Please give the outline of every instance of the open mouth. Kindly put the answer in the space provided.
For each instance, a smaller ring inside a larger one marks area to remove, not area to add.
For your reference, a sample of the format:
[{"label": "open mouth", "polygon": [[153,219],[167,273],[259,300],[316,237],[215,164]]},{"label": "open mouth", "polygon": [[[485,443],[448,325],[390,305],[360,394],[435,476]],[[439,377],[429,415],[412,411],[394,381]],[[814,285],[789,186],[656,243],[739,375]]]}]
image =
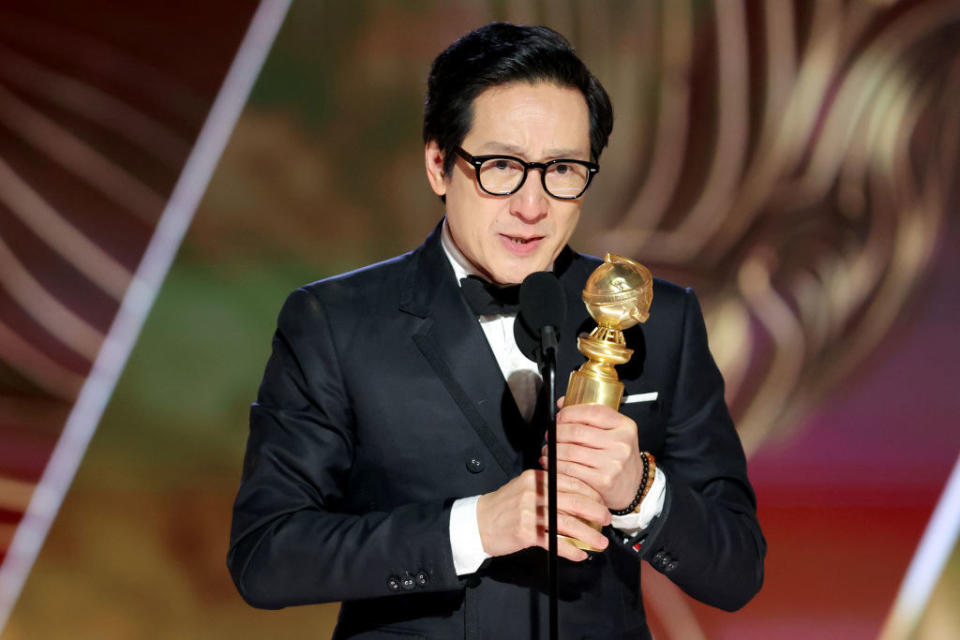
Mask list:
[{"label": "open mouth", "polygon": [[513,244],[518,245],[526,245],[537,241],[543,238],[542,236],[522,237],[504,235],[503,237],[507,240]]},{"label": "open mouth", "polygon": [[515,256],[529,256],[537,253],[545,236],[517,236],[501,234],[501,241],[505,249],[511,254]]}]

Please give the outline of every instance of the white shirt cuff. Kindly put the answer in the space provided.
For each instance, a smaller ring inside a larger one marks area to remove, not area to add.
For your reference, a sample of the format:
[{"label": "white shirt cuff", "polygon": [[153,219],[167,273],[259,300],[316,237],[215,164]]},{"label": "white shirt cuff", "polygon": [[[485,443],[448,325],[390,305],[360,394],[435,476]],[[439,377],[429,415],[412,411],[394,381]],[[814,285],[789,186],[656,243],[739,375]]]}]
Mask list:
[{"label": "white shirt cuff", "polygon": [[458,499],[453,503],[450,515],[449,533],[455,571],[458,577],[476,572],[484,561],[491,556],[485,552],[480,535],[476,512],[479,496]]},{"label": "white shirt cuff", "polygon": [[621,516],[612,516],[612,526],[628,537],[635,535],[650,525],[653,519],[661,513],[663,508],[667,483],[667,479],[665,474],[658,465],[655,469],[655,476],[650,491],[641,503],[639,511]]}]

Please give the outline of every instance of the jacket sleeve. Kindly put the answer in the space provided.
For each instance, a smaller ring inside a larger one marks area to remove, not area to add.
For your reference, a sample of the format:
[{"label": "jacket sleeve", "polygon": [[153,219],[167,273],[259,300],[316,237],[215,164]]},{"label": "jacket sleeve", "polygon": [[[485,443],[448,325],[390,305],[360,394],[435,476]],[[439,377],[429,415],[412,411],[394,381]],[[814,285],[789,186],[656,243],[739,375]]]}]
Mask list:
[{"label": "jacket sleeve", "polygon": [[240,594],[251,605],[263,608],[461,588],[453,567],[448,528],[451,503],[406,504],[386,512],[349,512],[344,505],[354,452],[355,438],[352,398],[345,387],[329,319],[318,297],[302,288],[290,295],[281,311],[269,359],[256,402],[251,409],[249,434],[241,484],[233,510],[228,566]]},{"label": "jacket sleeve", "polygon": [[693,292],[688,289],[685,294],[681,345],[673,398],[668,401],[670,411],[662,453],[657,462],[667,472],[668,486],[663,510],[648,530],[642,545],[642,556],[691,596],[705,603],[728,610],[739,609],[758,592],[762,584],[766,544],[757,519],[755,496],[747,476],[745,456],[725,403],[723,379],[708,349],[707,336],[700,307]]}]

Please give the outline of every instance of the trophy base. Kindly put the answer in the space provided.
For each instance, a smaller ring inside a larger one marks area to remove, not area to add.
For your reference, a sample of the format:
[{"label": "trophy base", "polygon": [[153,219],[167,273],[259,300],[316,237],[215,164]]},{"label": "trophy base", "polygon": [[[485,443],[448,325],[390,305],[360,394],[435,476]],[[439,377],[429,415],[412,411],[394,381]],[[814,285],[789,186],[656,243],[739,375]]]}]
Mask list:
[{"label": "trophy base", "polygon": [[[603,549],[596,548],[578,539],[563,535],[558,534],[558,539],[563,539],[569,542],[574,546],[582,550],[589,552],[596,552],[598,553],[603,551]],[[581,521],[598,531],[602,529],[601,525],[581,519]]]}]

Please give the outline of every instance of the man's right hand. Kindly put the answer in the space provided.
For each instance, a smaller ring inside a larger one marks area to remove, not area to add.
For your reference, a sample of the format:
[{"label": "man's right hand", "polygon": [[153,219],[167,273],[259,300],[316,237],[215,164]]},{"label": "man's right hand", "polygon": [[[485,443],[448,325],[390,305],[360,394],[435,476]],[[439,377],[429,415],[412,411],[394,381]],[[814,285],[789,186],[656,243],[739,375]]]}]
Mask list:
[{"label": "man's right hand", "polygon": [[[532,546],[548,548],[548,524],[547,471],[529,469],[497,490],[481,496],[477,504],[477,521],[484,550],[492,556],[504,556]],[[559,533],[585,542],[594,548],[605,549],[609,542],[604,535],[583,522],[579,518],[605,525],[610,523],[611,516],[599,493],[578,479],[559,473],[557,504]],[[573,561],[584,561],[589,555],[561,537],[558,541],[558,555]]]}]

